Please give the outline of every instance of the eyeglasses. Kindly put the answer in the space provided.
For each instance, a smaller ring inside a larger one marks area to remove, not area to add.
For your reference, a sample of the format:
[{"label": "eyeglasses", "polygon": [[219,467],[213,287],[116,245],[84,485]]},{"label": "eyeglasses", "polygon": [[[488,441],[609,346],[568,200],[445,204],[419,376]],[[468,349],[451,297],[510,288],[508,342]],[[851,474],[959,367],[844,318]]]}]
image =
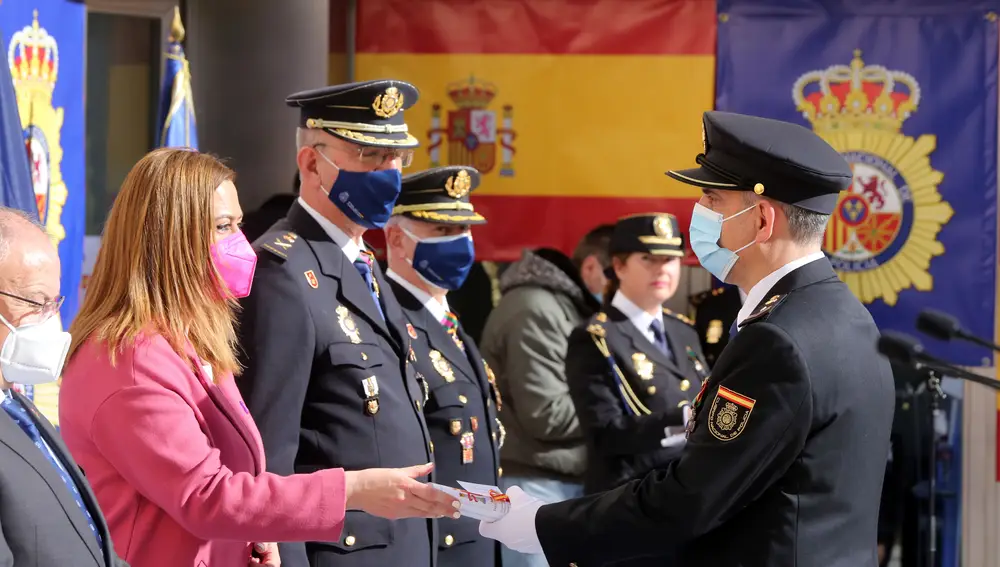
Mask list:
[{"label": "eyeglasses", "polygon": [[6,292],[0,291],[0,295],[8,297],[28,304],[37,307],[36,313],[40,315],[40,319],[43,321],[58,313],[66,297],[61,295],[56,298],[56,299],[44,302],[40,302],[15,295]]},{"label": "eyeglasses", "polygon": [[[414,150],[410,149],[385,148],[379,147],[359,146],[359,147],[350,149],[338,147],[336,149],[355,156],[358,161],[366,168],[375,168],[380,167],[388,161],[392,161],[399,159],[403,168],[409,167],[413,163]],[[326,147],[326,144],[315,144],[314,148]]]}]

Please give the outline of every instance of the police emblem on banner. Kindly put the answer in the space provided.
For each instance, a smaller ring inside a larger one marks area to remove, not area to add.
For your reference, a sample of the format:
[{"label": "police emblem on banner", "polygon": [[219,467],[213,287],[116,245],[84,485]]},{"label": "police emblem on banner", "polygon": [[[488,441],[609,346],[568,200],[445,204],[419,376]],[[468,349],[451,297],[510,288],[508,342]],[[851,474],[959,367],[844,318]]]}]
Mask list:
[{"label": "police emblem on banner", "polygon": [[931,259],[944,253],[944,247],[936,238],[942,227],[954,215],[951,207],[937,191],[944,175],[932,167],[931,159],[937,140],[934,134],[921,134],[915,139],[900,132],[903,122],[917,111],[920,100],[920,86],[911,74],[863,63],[860,51],[856,50],[849,66],[839,65],[805,73],[795,81],[792,95],[797,108],[811,124],[814,131],[841,153],[851,165],[854,175],[853,186],[841,193],[825,235],[824,248],[838,274],[862,302],[869,304],[880,298],[889,306],[896,305],[900,291],[911,288],[925,292],[933,289],[933,279],[929,271]]},{"label": "police emblem on banner", "polygon": [[16,94],[20,119],[30,163],[34,191],[40,219],[55,246],[67,235],[60,219],[68,194],[60,169],[63,153],[59,140],[64,118],[64,108],[53,108],[53,94],[58,76],[59,66],[58,43],[40,24],[35,10],[31,24],[14,33],[10,41],[7,58]]},{"label": "police emblem on banner", "polygon": [[457,109],[448,111],[448,122],[446,127],[441,127],[441,104],[432,104],[431,128],[428,132],[428,151],[430,155],[430,167],[437,167],[445,164],[442,160],[442,146],[447,135],[447,165],[470,165],[486,176],[496,166],[498,145],[500,150],[500,177],[510,177],[514,175],[513,162],[515,133],[512,124],[513,107],[508,104],[503,107],[502,123],[498,129],[496,112],[488,108],[498,92],[496,85],[471,78],[467,81],[461,81],[448,85],[447,94]]}]

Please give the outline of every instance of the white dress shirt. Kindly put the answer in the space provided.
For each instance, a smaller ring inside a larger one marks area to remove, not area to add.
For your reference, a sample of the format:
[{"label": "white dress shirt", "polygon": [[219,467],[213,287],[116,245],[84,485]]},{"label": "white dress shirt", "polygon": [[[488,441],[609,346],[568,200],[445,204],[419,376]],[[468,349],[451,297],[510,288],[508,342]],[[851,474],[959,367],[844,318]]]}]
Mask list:
[{"label": "white dress shirt", "polygon": [[817,252],[807,256],[791,261],[762,279],[750,289],[742,306],[738,314],[737,321],[737,325],[741,325],[744,320],[756,309],[764,297],[781,278],[798,268],[825,257],[824,252]]},{"label": "white dress shirt", "polygon": [[358,259],[362,248],[352,239],[338,227],[310,206],[299,196],[298,203],[323,229],[337,246],[341,248],[348,260],[352,263]]},{"label": "white dress shirt", "polygon": [[390,269],[386,273],[387,277],[395,281],[414,296],[432,315],[438,322],[443,322],[446,315],[450,310],[448,306],[447,300],[444,296],[440,302],[423,290],[419,288]]},{"label": "white dress shirt", "polygon": [[612,299],[611,306],[622,312],[643,335],[647,337],[652,344],[656,344],[655,338],[650,326],[655,319],[660,322],[661,329],[663,329],[663,321],[662,310],[655,316],[643,310],[630,300],[619,290]]}]

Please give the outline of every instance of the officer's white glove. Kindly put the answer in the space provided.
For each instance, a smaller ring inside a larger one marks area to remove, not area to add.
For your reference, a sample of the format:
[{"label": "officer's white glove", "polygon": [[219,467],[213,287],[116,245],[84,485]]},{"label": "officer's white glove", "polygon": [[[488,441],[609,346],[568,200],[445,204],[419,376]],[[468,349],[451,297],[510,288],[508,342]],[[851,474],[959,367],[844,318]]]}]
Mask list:
[{"label": "officer's white glove", "polygon": [[528,554],[542,554],[543,552],[535,527],[535,517],[538,509],[546,503],[527,494],[517,486],[513,486],[506,492],[511,504],[510,511],[501,519],[493,522],[481,521],[479,531],[482,536],[496,540],[502,543],[512,550]]},{"label": "officer's white glove", "polygon": [[682,444],[686,441],[686,429],[691,416],[691,408],[689,404],[682,407],[683,415],[683,426],[679,428],[675,427],[664,427],[665,436],[660,443],[663,448],[675,446]]}]

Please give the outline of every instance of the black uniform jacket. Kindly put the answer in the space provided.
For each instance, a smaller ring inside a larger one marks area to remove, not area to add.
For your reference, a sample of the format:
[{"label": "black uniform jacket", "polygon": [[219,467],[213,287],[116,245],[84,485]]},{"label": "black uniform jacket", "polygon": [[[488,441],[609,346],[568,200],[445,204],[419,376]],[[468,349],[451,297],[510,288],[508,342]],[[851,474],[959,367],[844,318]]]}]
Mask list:
[{"label": "black uniform jacket", "polygon": [[574,562],[580,567],[608,565],[625,558],[678,553],[674,565],[748,567],[875,567],[878,512],[893,414],[894,388],[889,364],[874,349],[879,333],[869,313],[840,280],[825,258],[800,267],[783,277],[768,293],[724,351],[698,399],[694,426],[682,455],[667,468],[603,494],[542,506],[536,516],[536,529],[550,565],[564,566]]},{"label": "black uniform jacket", "polygon": [[610,307],[590,318],[588,323],[576,329],[571,335],[566,358],[566,374],[571,394],[587,443],[588,464],[584,479],[586,493],[594,493],[613,488],[667,464],[679,456],[684,442],[664,448],[661,444],[667,427],[677,428],[670,433],[683,433],[683,405],[690,402],[699,390],[706,371],[695,329],[680,316],[665,311],[663,319],[664,329],[673,358],[656,347],[620,310]]},{"label": "black uniform jacket", "polygon": [[[337,467],[353,470],[381,467],[405,467],[431,462],[430,435],[419,407],[425,394],[408,362],[409,339],[404,332],[403,315],[377,264],[373,269],[387,321],[383,321],[362,276],[320,225],[296,202],[285,218],[254,243],[259,257],[250,297],[243,299],[239,342],[246,355],[244,372],[237,382],[261,433],[269,472],[286,475]],[[433,520],[415,519],[392,521],[349,509],[340,541],[281,544],[281,556],[284,567],[365,566],[404,565],[420,567],[434,566]]]},{"label": "black uniform jacket", "polygon": [[83,513],[53,465],[14,420],[0,409],[0,566],[63,567],[129,567],[116,554],[108,527],[97,501],[86,480],[56,431],[27,398],[11,390],[11,394],[29,412],[43,439],[65,466],[94,522],[103,543],[100,547]]},{"label": "black uniform jacket", "polygon": [[713,366],[728,342],[730,329],[742,306],[739,290],[735,285],[728,285],[702,292],[691,297],[690,302],[695,310],[694,319],[695,327],[700,339],[702,350],[709,365]]},{"label": "black uniform jacket", "polygon": [[[437,483],[458,488],[459,480],[493,486],[499,483],[499,443],[502,435],[496,411],[491,375],[474,342],[459,326],[458,336],[466,350],[460,349],[445,329],[414,295],[390,278],[389,282],[406,318],[405,331],[411,339],[414,355],[412,365],[420,379],[426,382],[428,389],[424,413],[433,443],[436,478]],[[438,567],[493,567],[498,565],[499,543],[479,535],[479,522],[468,518],[455,519],[443,518],[438,521]]]}]

